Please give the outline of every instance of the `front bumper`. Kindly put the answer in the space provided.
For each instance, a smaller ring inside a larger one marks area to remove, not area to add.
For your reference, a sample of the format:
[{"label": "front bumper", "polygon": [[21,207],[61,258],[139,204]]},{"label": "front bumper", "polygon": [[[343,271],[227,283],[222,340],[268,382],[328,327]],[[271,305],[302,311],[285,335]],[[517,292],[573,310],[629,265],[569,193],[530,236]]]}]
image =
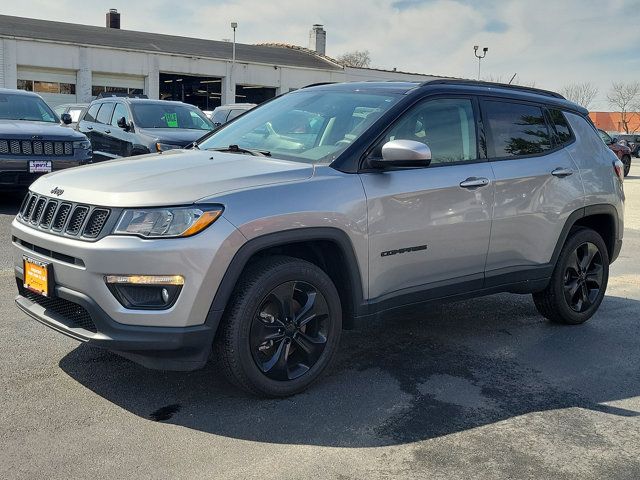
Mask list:
[{"label": "front bumper", "polygon": [[[112,319],[89,297],[81,293],[59,286],[55,288],[55,297],[50,300],[27,291],[22,287],[22,271],[16,271],[19,295],[14,299],[19,309],[34,319],[58,332],[80,341],[115,352],[148,368],[165,370],[188,371],[203,367],[207,362],[216,328],[223,312],[211,311],[204,324],[191,327],[144,327],[119,324]],[[82,322],[77,320],[82,314]]]},{"label": "front bumper", "polygon": [[92,154],[91,150],[77,150],[73,156],[62,157],[34,156],[23,155],[15,157],[0,157],[0,187],[3,191],[12,190],[20,190],[26,188],[38,178],[46,173],[29,173],[29,161],[51,161],[52,171],[56,171],[64,169],[87,164],[92,162]]},{"label": "front bumper", "polygon": [[[244,237],[222,217],[201,234],[185,239],[146,240],[135,237],[121,237],[109,236],[95,242],[90,242],[51,235],[14,220],[12,226],[14,266],[19,292],[16,303],[19,308],[33,318],[59,332],[78,340],[111,350],[150,368],[173,370],[190,370],[199,368],[206,363],[216,329],[223,312],[211,308],[212,301],[224,273],[234,253],[244,241]],[[166,310],[134,310],[123,307],[105,285],[104,276],[109,274],[182,274],[185,279],[185,284],[175,304]],[[53,274],[54,295],[49,299],[25,290],[23,286],[22,256],[51,263]]]}]

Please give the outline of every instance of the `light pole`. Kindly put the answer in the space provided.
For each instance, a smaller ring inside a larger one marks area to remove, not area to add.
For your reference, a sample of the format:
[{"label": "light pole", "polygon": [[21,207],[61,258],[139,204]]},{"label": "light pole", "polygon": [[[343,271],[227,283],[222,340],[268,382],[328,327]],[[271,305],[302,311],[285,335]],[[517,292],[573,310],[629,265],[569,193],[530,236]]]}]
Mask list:
[{"label": "light pole", "polygon": [[230,103],[235,103],[236,99],[235,90],[235,85],[233,82],[233,75],[235,66],[236,50],[236,29],[238,25],[237,22],[231,22],[231,28],[233,29],[232,58],[232,63],[230,75],[230,88],[232,95],[232,102]]},{"label": "light pole", "polygon": [[480,80],[481,65],[481,61],[486,55],[488,51],[488,47],[484,47],[483,50],[483,54],[479,56],[478,52],[479,46],[475,45],[474,48],[474,54],[477,59],[478,57],[478,80]]}]

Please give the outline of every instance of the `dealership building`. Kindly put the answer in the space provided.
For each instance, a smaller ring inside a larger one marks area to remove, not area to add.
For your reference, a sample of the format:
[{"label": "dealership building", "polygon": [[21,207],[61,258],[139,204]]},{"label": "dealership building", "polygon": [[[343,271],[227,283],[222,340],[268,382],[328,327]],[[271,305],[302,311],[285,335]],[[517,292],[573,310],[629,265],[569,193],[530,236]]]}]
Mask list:
[{"label": "dealership building", "polygon": [[145,94],[148,98],[178,100],[193,104],[204,110],[210,110],[222,104],[242,102],[259,103],[273,97],[314,83],[371,80],[409,80],[424,81],[435,77],[395,71],[344,67],[325,54],[326,32],[322,25],[314,25],[310,30],[308,48],[282,44],[268,44],[252,45],[236,43],[234,60],[234,43],[226,41],[217,41],[124,30],[120,28],[120,13],[111,9],[106,15],[106,27],[72,24],[0,15],[0,87],[24,89],[37,92],[52,106],[64,103],[87,103],[102,92]]}]

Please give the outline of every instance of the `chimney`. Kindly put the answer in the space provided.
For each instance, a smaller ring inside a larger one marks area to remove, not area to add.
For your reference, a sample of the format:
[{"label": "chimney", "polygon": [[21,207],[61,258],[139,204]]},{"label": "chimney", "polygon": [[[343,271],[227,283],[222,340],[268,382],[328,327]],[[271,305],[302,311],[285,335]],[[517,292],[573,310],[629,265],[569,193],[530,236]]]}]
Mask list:
[{"label": "chimney", "polygon": [[111,9],[107,12],[106,17],[106,27],[109,28],[116,29],[120,29],[120,13],[118,13],[117,9]]},{"label": "chimney", "polygon": [[326,32],[321,24],[314,24],[310,32],[309,37],[309,49],[314,51],[321,55],[325,55],[326,49]]}]

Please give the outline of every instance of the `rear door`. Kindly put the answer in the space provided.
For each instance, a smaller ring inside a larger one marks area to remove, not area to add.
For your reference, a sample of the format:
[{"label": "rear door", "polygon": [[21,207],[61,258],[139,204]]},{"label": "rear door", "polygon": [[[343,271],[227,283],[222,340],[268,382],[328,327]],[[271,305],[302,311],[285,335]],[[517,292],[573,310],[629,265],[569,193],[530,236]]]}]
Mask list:
[{"label": "rear door", "polygon": [[379,302],[379,308],[386,308],[387,298],[392,303],[407,303],[481,288],[490,234],[493,193],[492,171],[487,161],[478,155],[477,104],[472,97],[431,98],[421,101],[402,115],[384,135],[372,152],[372,157],[380,157],[382,145],[390,140],[399,139],[415,140],[427,144],[432,152],[432,161],[429,167],[366,172],[361,175],[367,199],[370,261],[369,266],[369,297]]},{"label": "rear door", "polygon": [[94,147],[94,156],[98,155],[101,159],[112,159],[117,157],[111,151],[113,148],[111,134],[111,119],[115,104],[114,102],[103,102],[100,107],[97,114],[93,132],[96,139],[96,143],[98,150]]},{"label": "rear door", "polygon": [[584,193],[579,170],[570,155],[564,147],[574,140],[564,115],[557,110],[552,121],[543,105],[506,99],[485,99],[480,102],[487,137],[486,148],[495,179],[495,197],[491,237],[487,259],[486,286],[490,287],[506,283],[543,278],[550,275],[553,267],[550,263],[559,237],[566,221],[571,213],[583,206]]}]

